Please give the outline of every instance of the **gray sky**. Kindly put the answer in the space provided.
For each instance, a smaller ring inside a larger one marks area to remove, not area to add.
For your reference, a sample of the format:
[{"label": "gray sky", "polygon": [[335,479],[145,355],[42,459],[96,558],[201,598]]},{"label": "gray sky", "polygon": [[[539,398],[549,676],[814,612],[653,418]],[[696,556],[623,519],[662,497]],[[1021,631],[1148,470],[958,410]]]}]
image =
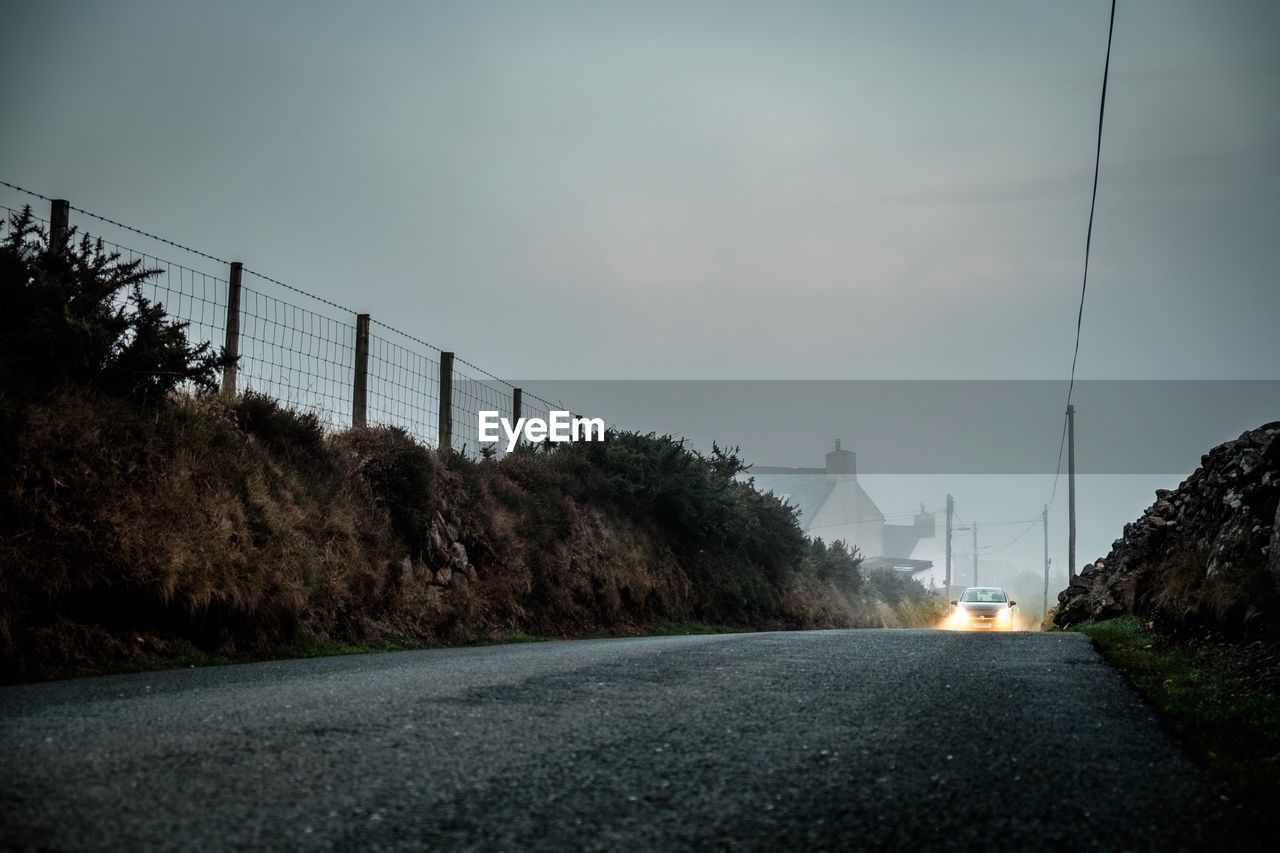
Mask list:
[{"label": "gray sky", "polygon": [[[542,378],[1064,378],[1070,366],[1109,3],[1095,2],[587,3],[220,3],[216,2],[30,2],[9,10],[0,37],[0,177],[230,258],[388,322],[501,375]],[[1117,14],[1092,271],[1080,360],[1081,377],[1155,379],[1278,378],[1280,291],[1280,3],[1121,0]],[[1109,542],[1123,517],[1099,525],[1098,543]]]}]

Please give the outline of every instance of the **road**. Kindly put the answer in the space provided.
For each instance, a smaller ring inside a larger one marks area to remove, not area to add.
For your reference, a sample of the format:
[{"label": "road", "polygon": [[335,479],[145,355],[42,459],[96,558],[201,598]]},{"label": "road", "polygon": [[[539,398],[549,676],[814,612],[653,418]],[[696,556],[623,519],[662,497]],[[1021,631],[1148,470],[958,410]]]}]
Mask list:
[{"label": "road", "polygon": [[4,782],[0,821],[6,847],[113,850],[266,848],[347,849],[976,849],[1170,849],[1224,846],[1234,831],[1230,805],[1170,740],[1130,687],[1077,633],[990,635],[919,631],[832,631],[538,643],[278,662],[75,680],[0,689]]}]

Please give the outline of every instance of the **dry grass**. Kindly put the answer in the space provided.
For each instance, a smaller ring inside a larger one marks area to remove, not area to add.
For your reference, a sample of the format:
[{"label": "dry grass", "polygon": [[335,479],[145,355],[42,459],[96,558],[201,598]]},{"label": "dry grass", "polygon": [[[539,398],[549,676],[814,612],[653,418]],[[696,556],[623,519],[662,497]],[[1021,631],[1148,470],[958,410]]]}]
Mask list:
[{"label": "dry grass", "polygon": [[[9,450],[0,478],[0,664],[7,679],[90,672],[193,659],[244,659],[332,648],[460,643],[523,635],[550,637],[638,633],[669,624],[699,623],[750,629],[929,624],[927,594],[881,580],[859,585],[847,572],[856,563],[802,541],[790,515],[737,486],[701,485],[698,460],[679,461],[692,501],[707,500],[719,521],[707,527],[698,511],[671,520],[662,514],[668,481],[657,471],[643,471],[634,481],[623,463],[577,454],[537,454],[476,463],[421,447],[395,429],[366,429],[325,437],[315,421],[258,396],[178,398],[152,411],[85,391],[59,394],[17,410],[0,402],[0,438]],[[746,545],[709,539],[736,525],[756,532]],[[635,446],[670,453],[670,446],[638,440]]]},{"label": "dry grass", "polygon": [[1142,618],[1157,623],[1169,632],[1197,634],[1210,630],[1234,636],[1275,636],[1274,615],[1278,611],[1275,586],[1260,559],[1256,565],[1242,565],[1209,574],[1206,554],[1193,550],[1184,550],[1155,565],[1141,567],[1134,575],[1124,603]]}]

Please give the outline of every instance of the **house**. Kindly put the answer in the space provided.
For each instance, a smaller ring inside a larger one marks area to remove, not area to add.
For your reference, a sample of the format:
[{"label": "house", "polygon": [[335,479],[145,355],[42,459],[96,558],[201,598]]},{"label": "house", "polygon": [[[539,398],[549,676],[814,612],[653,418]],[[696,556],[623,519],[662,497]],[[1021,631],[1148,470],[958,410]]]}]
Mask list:
[{"label": "house", "polygon": [[795,468],[754,465],[748,474],[759,491],[772,493],[797,510],[800,525],[808,536],[830,542],[840,540],[857,548],[863,556],[865,567],[889,567],[912,573],[932,568],[932,561],[910,558],[920,540],[935,536],[933,515],[922,510],[911,524],[886,524],[884,515],[857,480],[856,453],[842,449],[838,439],[834,449],[827,454],[823,468]]}]

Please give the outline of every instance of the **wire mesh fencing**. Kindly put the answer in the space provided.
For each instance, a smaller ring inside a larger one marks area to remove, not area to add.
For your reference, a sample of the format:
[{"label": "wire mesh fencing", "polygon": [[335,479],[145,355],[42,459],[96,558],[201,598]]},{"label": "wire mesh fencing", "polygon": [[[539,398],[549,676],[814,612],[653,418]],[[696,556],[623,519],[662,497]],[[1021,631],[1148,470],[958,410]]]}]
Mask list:
[{"label": "wire mesh fencing", "polygon": [[[7,237],[13,226],[14,221],[21,213],[20,209],[4,205],[0,205],[0,211],[3,215],[3,223],[0,223],[0,236]],[[41,229],[41,231],[47,233],[49,229],[49,221],[33,215],[31,221]]]},{"label": "wire mesh fencing", "polygon": [[355,325],[262,292],[256,288],[241,286],[240,298],[239,360],[237,390],[251,390],[269,396],[290,407],[314,414],[327,429],[334,430],[350,426],[355,377]]},{"label": "wire mesh fencing", "polygon": [[[105,230],[131,235],[192,256],[189,266],[120,242],[103,240],[103,249],[153,272],[140,287],[143,297],[162,306],[168,316],[185,324],[191,344],[207,343],[216,350],[229,345],[227,326],[231,324],[238,360],[230,382],[236,391],[255,391],[297,410],[314,414],[327,431],[337,431],[361,424],[398,427],[426,446],[440,447],[443,428],[448,430],[450,448],[471,458],[506,454],[506,440],[487,446],[479,441],[480,412],[493,412],[514,423],[518,390],[513,384],[409,334],[371,318],[365,319],[341,305],[248,269],[233,274],[230,262],[159,236],[63,203],[65,209],[93,219]],[[551,411],[564,408],[532,394],[523,393],[519,415],[549,420]],[[0,235],[7,234],[21,206],[0,204]],[[56,205],[53,199],[1,182],[3,186]],[[32,216],[43,233],[50,233],[50,221]],[[229,306],[238,302],[237,323],[230,323]],[[451,386],[442,407],[442,385]]]},{"label": "wire mesh fencing", "polygon": [[439,393],[440,351],[417,343],[397,330],[373,320],[369,336],[368,355],[367,418],[370,425],[398,426],[422,443],[432,446],[439,445]]},{"label": "wire mesh fencing", "polygon": [[[119,254],[121,263],[138,262],[141,269],[153,271],[140,285],[140,293],[151,303],[160,305],[168,316],[187,324],[186,333],[189,341],[196,344],[208,342],[216,349],[225,336],[228,283],[226,279],[179,264],[124,246],[103,240],[102,245],[106,252]],[[121,293],[118,298],[123,302],[129,298],[129,294]]]},{"label": "wire mesh fencing", "polygon": [[[452,448],[465,455],[474,455],[480,453],[479,436],[480,411],[499,412],[499,417],[514,421],[513,402],[513,386],[462,360],[455,360],[452,387],[452,407],[456,426],[452,434]],[[493,452],[499,455],[505,453],[505,442],[500,439]]]}]

